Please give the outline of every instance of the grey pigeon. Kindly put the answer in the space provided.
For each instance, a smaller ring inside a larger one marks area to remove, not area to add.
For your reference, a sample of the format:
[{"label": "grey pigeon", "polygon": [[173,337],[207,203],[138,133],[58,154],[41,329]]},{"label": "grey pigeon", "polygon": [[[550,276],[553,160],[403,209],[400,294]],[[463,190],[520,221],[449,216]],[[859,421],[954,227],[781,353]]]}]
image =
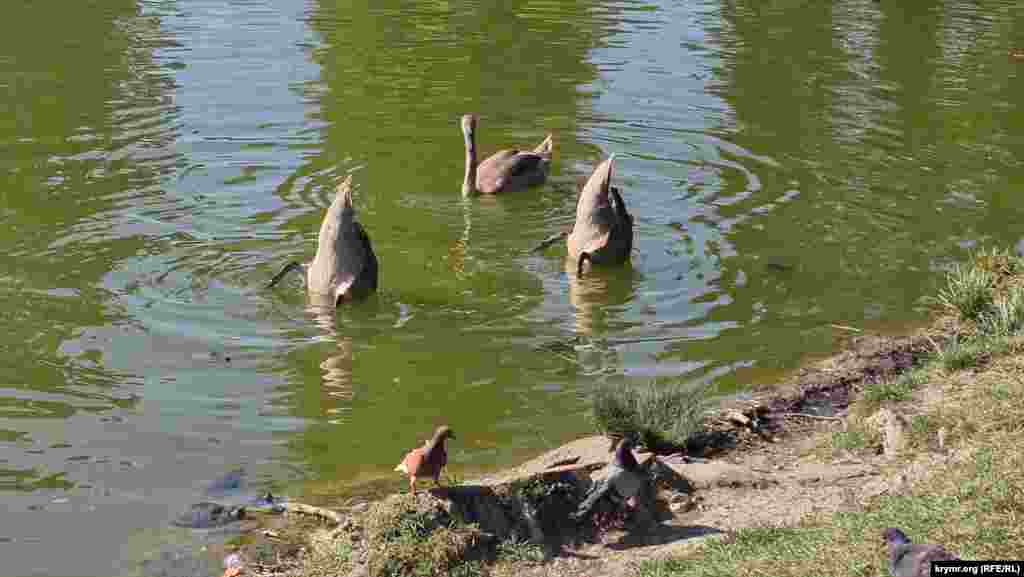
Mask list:
[{"label": "grey pigeon", "polygon": [[945,550],[940,544],[912,544],[909,538],[901,530],[894,528],[888,528],[882,533],[889,550],[889,572],[892,577],[930,577],[931,562],[940,561],[958,560],[959,558]]},{"label": "grey pigeon", "polygon": [[613,462],[607,466],[607,475],[593,486],[584,500],[572,515],[573,520],[584,519],[592,513],[595,506],[606,496],[614,502],[629,501],[638,496],[647,483],[648,478],[642,470],[632,452],[635,441],[632,437],[626,436],[614,446],[615,450]]}]

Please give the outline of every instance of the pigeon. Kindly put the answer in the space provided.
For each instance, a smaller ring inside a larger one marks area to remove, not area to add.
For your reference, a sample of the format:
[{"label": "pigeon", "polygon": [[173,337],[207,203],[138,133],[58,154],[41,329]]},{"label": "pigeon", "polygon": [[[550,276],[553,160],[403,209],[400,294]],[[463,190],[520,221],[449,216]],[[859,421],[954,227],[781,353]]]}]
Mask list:
[{"label": "pigeon", "polygon": [[883,536],[888,546],[889,556],[889,572],[892,577],[929,577],[931,573],[931,563],[937,561],[960,560],[956,556],[950,553],[939,544],[912,544],[909,538],[900,530],[896,528],[888,528],[883,532]]},{"label": "pigeon", "polygon": [[591,514],[595,506],[606,496],[616,502],[635,503],[635,499],[647,484],[648,478],[643,473],[632,451],[635,441],[632,436],[625,436],[618,443],[612,445],[615,449],[613,461],[607,468],[607,475],[593,486],[584,500],[571,516],[575,520],[582,520]]},{"label": "pigeon", "polygon": [[407,454],[394,470],[409,475],[410,492],[416,494],[415,485],[417,477],[428,475],[434,479],[435,485],[440,486],[439,479],[441,471],[447,464],[446,440],[450,438],[456,438],[453,431],[447,426],[440,426],[436,430],[431,440],[426,442],[423,446],[412,450]]}]

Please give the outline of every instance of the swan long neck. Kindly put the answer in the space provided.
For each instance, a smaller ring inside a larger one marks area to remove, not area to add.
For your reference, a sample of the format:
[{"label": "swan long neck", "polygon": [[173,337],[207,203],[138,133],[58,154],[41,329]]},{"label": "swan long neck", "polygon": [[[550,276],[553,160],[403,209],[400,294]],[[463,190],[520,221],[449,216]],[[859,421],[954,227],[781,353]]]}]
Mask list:
[{"label": "swan long neck", "polygon": [[464,197],[469,196],[477,192],[476,186],[477,170],[477,158],[475,142],[475,133],[471,127],[464,127],[463,129],[466,153],[464,181],[462,187],[462,193]]}]

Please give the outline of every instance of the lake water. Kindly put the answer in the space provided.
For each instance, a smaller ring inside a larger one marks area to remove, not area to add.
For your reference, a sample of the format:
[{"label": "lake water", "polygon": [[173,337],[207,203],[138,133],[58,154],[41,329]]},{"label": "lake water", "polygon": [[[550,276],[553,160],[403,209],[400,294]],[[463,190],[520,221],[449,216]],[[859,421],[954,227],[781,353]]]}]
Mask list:
[{"label": "lake water", "polygon": [[[712,382],[723,393],[772,381],[810,356],[828,354],[855,329],[897,331],[924,319],[920,298],[934,290],[939,271],[977,245],[1020,246],[1024,235],[1024,10],[1015,1],[827,2],[702,1],[342,2],[307,0],[85,0],[60,4],[12,2],[0,24],[2,219],[0,434],[0,563],[10,575],[91,576],[132,573],[169,543],[190,544],[191,534],[168,527],[212,479],[238,465],[247,467],[253,485],[316,501],[335,491],[374,492],[403,486],[392,466],[440,422],[454,426],[450,468],[459,477],[506,466],[593,429],[587,417],[587,392],[604,382]],[[356,207],[382,265],[379,295],[326,317],[308,313],[298,277],[271,291],[260,288],[287,260],[308,260],[336,179],[353,173]],[[576,182],[612,151],[617,154],[616,180],[637,223],[633,265],[577,279],[565,275],[563,243],[537,255],[529,249],[573,223]],[[461,199],[463,151],[458,119],[478,112],[480,150],[537,145],[549,131],[556,139],[552,176],[542,188],[496,198]]]}]

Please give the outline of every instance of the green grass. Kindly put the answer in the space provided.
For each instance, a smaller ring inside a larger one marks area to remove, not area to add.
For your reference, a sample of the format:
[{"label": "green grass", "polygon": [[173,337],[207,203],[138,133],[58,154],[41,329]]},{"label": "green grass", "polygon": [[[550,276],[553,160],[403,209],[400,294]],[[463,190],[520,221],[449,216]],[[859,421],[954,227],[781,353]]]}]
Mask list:
[{"label": "green grass", "polygon": [[1007,401],[1011,398],[1010,386],[1005,383],[999,383],[992,385],[991,390],[992,399],[996,401]]},{"label": "green grass", "polygon": [[863,431],[855,429],[846,431],[837,431],[832,433],[832,448],[839,450],[858,450],[866,448],[868,444],[867,437]]},{"label": "green grass", "polygon": [[497,548],[496,558],[500,561],[505,561],[513,563],[541,563],[545,558],[545,554],[543,548],[539,545],[524,540],[516,539],[510,539],[500,543]]},{"label": "green grass", "polygon": [[935,298],[930,299],[946,311],[957,315],[960,321],[973,321],[979,323],[979,329],[988,334],[1005,336],[1018,333],[1024,326],[1024,298],[1021,294],[1020,278],[1024,272],[1024,259],[1002,248],[980,249],[965,264],[956,264],[945,276],[945,285],[939,289]]},{"label": "green grass", "polygon": [[595,388],[591,398],[593,420],[600,432],[622,435],[637,435],[642,445],[652,449],[666,445],[684,446],[693,434],[700,431],[705,411],[710,406],[706,387],[685,387],[669,384],[650,383],[642,386],[610,385]]},{"label": "green grass", "polygon": [[1024,326],[1024,289],[1013,287],[1006,296],[996,297],[988,310],[980,314],[977,320],[978,330],[984,334],[999,337],[1007,337],[1019,334]]},{"label": "green grass", "polygon": [[940,417],[933,415],[922,414],[913,416],[910,421],[910,435],[911,443],[915,446],[926,446],[929,440],[938,433],[942,421]]},{"label": "green grass", "polygon": [[941,366],[950,371],[955,371],[978,367],[984,365],[988,360],[992,343],[991,339],[978,339],[966,338],[959,335],[954,335],[942,344],[932,342],[935,352],[935,357]]},{"label": "green grass", "polygon": [[865,402],[873,404],[880,404],[887,401],[905,401],[910,399],[913,391],[928,381],[928,371],[923,368],[915,368],[901,374],[895,379],[873,383],[869,383],[864,386],[862,397]]},{"label": "green grass", "polygon": [[974,266],[957,264],[946,274],[946,286],[940,289],[935,299],[937,303],[948,311],[958,314],[961,320],[976,320],[983,314],[990,310],[993,300],[993,288],[995,284],[995,277],[990,271]]}]

